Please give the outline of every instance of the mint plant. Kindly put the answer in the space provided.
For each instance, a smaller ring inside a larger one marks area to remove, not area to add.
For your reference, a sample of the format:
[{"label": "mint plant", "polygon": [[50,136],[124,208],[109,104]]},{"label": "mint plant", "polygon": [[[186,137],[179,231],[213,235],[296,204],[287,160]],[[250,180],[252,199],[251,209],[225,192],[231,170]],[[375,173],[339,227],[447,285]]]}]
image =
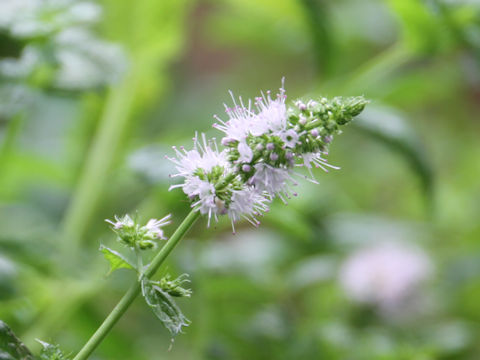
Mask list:
[{"label": "mint plant", "polygon": [[[181,188],[191,202],[191,211],[163,246],[159,246],[159,241],[166,240],[162,227],[170,224],[170,214],[159,220],[153,219],[142,225],[128,215],[108,220],[120,243],[135,255],[136,261],[129,260],[128,256],[103,246],[99,249],[110,263],[110,272],[122,268],[136,271],[139,277],[73,360],[87,359],[125,312],[139,293],[143,296],[147,304],[174,337],[190,322],[182,313],[174,298],[191,296],[191,291],[183,286],[188,280],[186,273],[173,280],[169,274],[157,281],[151,279],[177,244],[201,215],[207,216],[207,226],[223,216],[228,216],[235,234],[235,223],[243,218],[256,227],[260,224],[259,218],[269,211],[269,204],[278,196],[285,204],[291,196],[296,196],[294,188],[298,183],[296,178],[303,178],[318,184],[311,171],[312,167],[318,167],[326,171],[330,168],[339,169],[327,162],[328,149],[335,136],[341,134],[343,127],[361,113],[368,101],[362,97],[298,100],[289,104],[283,85],[275,97],[269,91],[251,102],[233,98],[233,107],[225,106],[228,120],[223,120],[216,116],[213,126],[224,134],[220,148],[214,139],[207,139],[205,134],[195,135],[191,149],[173,147],[176,156],[167,158],[175,164],[176,172],[171,178],[181,177],[183,181],[170,187],[171,190]],[[150,264],[143,265],[143,252],[158,249]],[[296,171],[297,167],[307,168],[309,177]]]}]

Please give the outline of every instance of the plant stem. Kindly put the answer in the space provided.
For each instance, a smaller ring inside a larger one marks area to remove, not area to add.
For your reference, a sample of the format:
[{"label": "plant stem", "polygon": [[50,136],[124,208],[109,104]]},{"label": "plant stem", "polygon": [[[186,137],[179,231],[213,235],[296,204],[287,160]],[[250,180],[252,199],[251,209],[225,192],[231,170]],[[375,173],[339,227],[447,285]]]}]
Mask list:
[{"label": "plant stem", "polygon": [[[123,315],[141,291],[141,285],[139,281],[136,281],[122,298],[97,330],[83,347],[73,360],[84,360],[88,358],[96,348],[103,340],[116,323]],[[145,272],[144,276],[149,277],[153,276],[177,244],[200,216],[199,212],[193,209],[178,227],[172,236],[160,250],[153,259],[149,267]]]},{"label": "plant stem", "polygon": [[81,175],[79,179],[62,223],[62,236],[61,249],[63,253],[61,257],[68,265],[72,264],[77,255],[85,231],[103,191],[108,177],[108,173],[120,147],[120,142],[125,129],[127,128],[137,85],[136,74],[132,72],[117,86],[109,91],[101,118]]},{"label": "plant stem", "polygon": [[143,269],[144,270],[143,264],[143,260],[141,252],[137,245],[135,248],[135,253],[137,261],[138,280],[139,281],[141,281],[144,275]]},{"label": "plant stem", "polygon": [[3,142],[0,146],[0,172],[6,173],[5,166],[11,153],[20,130],[23,121],[25,117],[25,113],[18,113],[11,118],[6,130]]}]

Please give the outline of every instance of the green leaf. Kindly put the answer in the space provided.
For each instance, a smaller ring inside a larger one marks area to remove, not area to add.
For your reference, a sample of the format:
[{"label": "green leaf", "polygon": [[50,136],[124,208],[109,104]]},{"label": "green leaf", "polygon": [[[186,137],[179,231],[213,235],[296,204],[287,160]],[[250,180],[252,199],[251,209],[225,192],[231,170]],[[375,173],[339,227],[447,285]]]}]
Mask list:
[{"label": "green leaf", "polygon": [[67,360],[70,358],[63,354],[63,353],[60,349],[59,345],[54,345],[41,341],[37,339],[37,340],[43,347],[43,348],[39,356],[39,360]]},{"label": "green leaf", "polygon": [[335,64],[333,55],[335,43],[332,38],[333,33],[331,17],[326,1],[308,0],[302,0],[298,2],[304,9],[304,13],[306,24],[308,27],[310,37],[313,45],[312,49],[314,53],[317,67],[324,73],[330,73]]},{"label": "green leaf", "polygon": [[389,0],[387,2],[400,19],[403,29],[403,33],[404,39],[408,46],[415,51],[422,53],[432,53],[446,47],[449,42],[448,32],[446,31],[445,26],[441,22],[435,11],[428,6],[427,2],[418,0]]},{"label": "green leaf", "polygon": [[170,295],[161,288],[158,283],[145,278],[141,281],[142,290],[142,294],[146,302],[150,306],[157,317],[169,331],[174,336],[175,336],[182,332],[182,328],[189,325],[190,321],[185,317]]},{"label": "green leaf", "polygon": [[433,189],[433,172],[421,142],[414,129],[409,126],[408,121],[404,118],[402,114],[390,108],[371,105],[360,115],[355,123],[361,130],[377,139],[398,152],[409,162],[412,168],[418,175],[421,181],[423,189],[430,201]]},{"label": "green leaf", "polygon": [[5,360],[34,360],[33,356],[25,345],[19,340],[8,326],[2,321],[0,321],[0,359]]},{"label": "green leaf", "polygon": [[110,269],[107,275],[109,275],[114,271],[121,268],[132,269],[136,269],[136,267],[127,260],[123,255],[118,252],[111,249],[102,245],[101,245],[99,250],[104,254],[105,259],[109,261],[110,265]]},{"label": "green leaf", "polygon": [[120,42],[125,46],[131,55],[130,59],[130,67],[135,76],[134,86],[129,87],[129,95],[134,103],[134,107],[138,109],[158,97],[158,91],[166,91],[170,74],[168,70],[169,64],[176,59],[185,45],[186,30],[184,24],[187,20],[192,7],[191,1],[181,0],[145,0],[136,2],[134,12],[129,1],[106,0],[101,3],[105,11],[105,31],[108,37]]}]

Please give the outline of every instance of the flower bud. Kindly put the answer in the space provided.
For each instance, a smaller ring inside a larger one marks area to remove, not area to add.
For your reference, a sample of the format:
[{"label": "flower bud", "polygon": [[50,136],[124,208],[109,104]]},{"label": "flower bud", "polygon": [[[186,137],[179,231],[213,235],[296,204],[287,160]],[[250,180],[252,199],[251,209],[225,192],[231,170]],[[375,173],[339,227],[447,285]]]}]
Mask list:
[{"label": "flower bud", "polygon": [[132,219],[129,215],[125,215],[122,219],[115,216],[115,222],[110,220],[105,220],[109,223],[113,225],[112,230],[117,234],[119,242],[133,249],[138,248],[142,250],[150,249],[156,246],[155,241],[159,239],[166,239],[161,228],[161,227],[170,224],[170,214],[160,220],[150,219],[145,226],[140,226],[137,221]]},{"label": "flower bud", "polygon": [[235,139],[227,137],[223,137],[225,138],[222,138],[221,143],[223,146],[228,146],[236,141]]},{"label": "flower bud", "polygon": [[247,164],[244,164],[242,167],[242,171],[247,173],[251,171],[251,166]]},{"label": "flower bud", "polygon": [[279,157],[278,154],[274,153],[273,152],[270,156],[270,160],[275,161],[277,161]]},{"label": "flower bud", "polygon": [[142,250],[145,250],[154,248],[156,245],[156,243],[150,240],[140,240],[142,241],[138,241],[137,244],[138,248]]},{"label": "flower bud", "polygon": [[164,291],[170,295],[176,297],[191,297],[192,291],[181,286],[189,282],[187,274],[183,274],[176,279],[172,280],[170,274],[168,274],[158,282],[158,286]]}]

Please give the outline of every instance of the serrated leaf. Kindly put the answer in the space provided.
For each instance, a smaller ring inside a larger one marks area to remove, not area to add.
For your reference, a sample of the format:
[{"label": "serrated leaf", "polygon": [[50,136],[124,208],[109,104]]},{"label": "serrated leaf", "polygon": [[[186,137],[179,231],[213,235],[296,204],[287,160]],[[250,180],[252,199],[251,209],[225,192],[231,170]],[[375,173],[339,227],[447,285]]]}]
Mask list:
[{"label": "serrated leaf", "polygon": [[104,254],[105,259],[109,261],[110,265],[110,269],[107,275],[109,275],[114,271],[118,269],[124,268],[129,269],[136,269],[136,267],[127,260],[123,255],[118,252],[111,249],[102,245],[101,245],[99,250]]},{"label": "serrated leaf", "polygon": [[142,294],[146,302],[150,306],[154,313],[172,335],[175,336],[179,334],[184,326],[188,326],[190,322],[183,314],[180,309],[170,295],[164,291],[157,284],[157,283],[148,279],[144,278],[141,283],[142,289]]},{"label": "serrated leaf", "polygon": [[46,342],[41,341],[37,339],[37,341],[41,344],[43,348],[39,356],[39,360],[67,360],[70,358],[63,354],[63,353],[60,348],[59,345],[53,345]]},{"label": "serrated leaf", "polygon": [[413,129],[409,125],[407,120],[397,111],[388,107],[374,106],[369,106],[358,118],[355,124],[363,131],[384,143],[404,156],[421,179],[423,188],[426,194],[430,199],[433,188],[433,173],[420,140]]},{"label": "serrated leaf", "polygon": [[35,359],[28,349],[15,335],[8,325],[2,321],[0,321],[0,359],[5,360],[33,360]]}]

